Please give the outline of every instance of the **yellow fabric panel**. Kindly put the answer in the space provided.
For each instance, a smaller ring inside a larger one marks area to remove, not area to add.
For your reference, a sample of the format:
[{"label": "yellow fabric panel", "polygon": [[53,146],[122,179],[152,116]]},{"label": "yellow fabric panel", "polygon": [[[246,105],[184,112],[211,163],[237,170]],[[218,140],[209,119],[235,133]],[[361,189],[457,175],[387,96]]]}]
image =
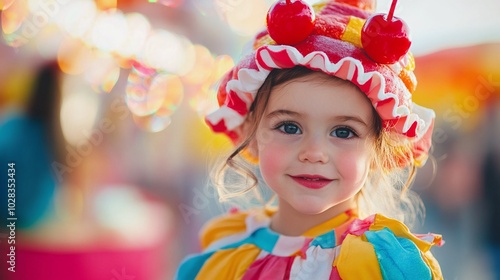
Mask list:
[{"label": "yellow fabric panel", "polygon": [[432,251],[429,251],[425,253],[422,253],[422,257],[424,261],[429,267],[431,271],[433,280],[442,280],[443,278],[440,266],[438,262],[434,257],[431,252]]},{"label": "yellow fabric panel", "polygon": [[325,2],[320,2],[313,5],[312,6],[315,13],[315,14],[319,14],[327,4],[329,2],[323,1]]},{"label": "yellow fabric panel", "polygon": [[215,253],[206,261],[196,278],[201,280],[212,279],[241,279],[251,264],[253,263],[260,253],[260,249],[251,244],[246,244],[236,248],[219,251]]},{"label": "yellow fabric panel", "polygon": [[312,228],[306,231],[303,235],[304,236],[313,238],[321,235],[336,228],[350,220],[352,218],[345,212],[341,214],[332,219]]},{"label": "yellow fabric panel", "polygon": [[366,279],[373,280],[383,280],[378,260],[376,256],[374,247],[368,242],[364,241],[362,237],[351,235],[347,235],[341,246],[340,252],[333,264],[337,269],[342,280],[362,280]]},{"label": "yellow fabric panel", "polygon": [[254,41],[253,48],[255,50],[259,48],[260,47],[267,45],[276,45],[276,42],[270,37],[271,36],[267,34],[263,36],[259,38],[258,38]]},{"label": "yellow fabric panel", "polygon": [[410,232],[407,226],[400,222],[396,220],[388,218],[382,215],[377,214],[374,222],[369,229],[373,231],[377,231],[387,227],[398,237],[403,237],[413,241],[416,245],[421,251],[426,252],[430,250],[431,246],[438,243],[440,236],[437,237],[433,243],[426,242],[418,238]]},{"label": "yellow fabric panel", "polygon": [[247,212],[239,212],[235,213],[228,214],[215,218],[207,223],[203,228],[200,233],[200,240],[201,246],[203,250],[207,248],[211,243],[227,236],[246,231],[246,225],[245,220],[248,214]]},{"label": "yellow fabric panel", "polygon": [[357,47],[362,48],[361,39],[361,30],[366,20],[357,17],[351,16],[344,32],[344,33],[341,38],[342,41],[346,41],[351,43]]}]

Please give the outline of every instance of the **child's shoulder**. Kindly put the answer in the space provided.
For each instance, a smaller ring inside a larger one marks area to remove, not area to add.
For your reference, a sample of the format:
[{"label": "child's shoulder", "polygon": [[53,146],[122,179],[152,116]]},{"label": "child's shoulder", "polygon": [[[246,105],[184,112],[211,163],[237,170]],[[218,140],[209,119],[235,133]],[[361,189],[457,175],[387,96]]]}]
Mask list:
[{"label": "child's shoulder", "polygon": [[405,278],[413,275],[428,276],[420,279],[441,279],[441,271],[430,250],[432,246],[440,246],[443,242],[441,236],[436,234],[412,234],[406,225],[397,220],[377,214],[362,220],[356,219],[342,236],[340,251],[334,263],[340,275],[360,276],[362,280],[364,276],[376,274],[380,276],[376,279],[413,279]]},{"label": "child's shoulder", "polygon": [[255,216],[262,216],[263,219],[267,219],[266,211],[262,210],[255,210],[243,211],[235,209],[231,209],[228,213],[222,215],[214,218],[210,220],[205,224],[200,233],[200,239],[201,247],[205,249],[215,242],[228,238],[232,236],[236,236],[245,233],[247,230],[247,219],[250,215]]},{"label": "child's shoulder", "polygon": [[346,234],[357,235],[375,235],[379,232],[388,232],[398,238],[404,238],[412,240],[422,251],[427,251],[434,245],[441,245],[442,241],[441,235],[437,234],[415,234],[411,233],[409,228],[405,224],[398,220],[379,214],[375,214],[362,220],[361,219],[357,219],[352,222],[347,230]]}]

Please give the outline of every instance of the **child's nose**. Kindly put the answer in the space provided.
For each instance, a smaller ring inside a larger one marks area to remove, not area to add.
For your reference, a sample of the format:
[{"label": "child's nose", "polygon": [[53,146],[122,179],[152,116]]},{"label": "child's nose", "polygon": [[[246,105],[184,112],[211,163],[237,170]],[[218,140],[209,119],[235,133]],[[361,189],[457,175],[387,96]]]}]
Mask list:
[{"label": "child's nose", "polygon": [[299,153],[299,160],[303,162],[320,163],[327,163],[329,160],[327,143],[327,139],[320,137],[317,136],[313,137],[308,137],[308,139],[304,139],[303,144]]}]

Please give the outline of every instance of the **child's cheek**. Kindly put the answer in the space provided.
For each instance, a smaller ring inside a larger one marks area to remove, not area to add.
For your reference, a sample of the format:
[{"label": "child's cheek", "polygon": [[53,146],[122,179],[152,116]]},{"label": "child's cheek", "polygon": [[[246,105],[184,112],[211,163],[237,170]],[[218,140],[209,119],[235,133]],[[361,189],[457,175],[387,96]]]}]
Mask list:
[{"label": "child's cheek", "polygon": [[287,151],[286,146],[281,145],[277,145],[267,144],[267,145],[259,147],[259,163],[261,171],[264,176],[272,174],[277,174],[283,172],[284,165],[287,161],[285,159],[286,155],[288,155],[290,151]]},{"label": "child's cheek", "polygon": [[351,150],[343,151],[338,154],[337,160],[338,160],[336,165],[343,177],[358,181],[365,177],[366,173],[368,170],[370,158],[368,153],[363,151],[362,148],[358,150]]}]

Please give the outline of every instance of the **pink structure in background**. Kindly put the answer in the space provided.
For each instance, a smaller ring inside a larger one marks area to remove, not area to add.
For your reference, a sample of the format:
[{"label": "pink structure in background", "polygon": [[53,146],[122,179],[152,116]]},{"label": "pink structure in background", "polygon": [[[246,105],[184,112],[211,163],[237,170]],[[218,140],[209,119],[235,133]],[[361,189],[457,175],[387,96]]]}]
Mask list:
[{"label": "pink structure in background", "polygon": [[162,242],[150,247],[130,249],[130,248],[119,249],[91,248],[78,250],[57,250],[57,248],[50,250],[40,249],[33,247],[16,247],[16,272],[7,274],[7,280],[25,280],[29,279],[46,280],[130,280],[136,279],[155,280],[165,279],[166,241]]}]

